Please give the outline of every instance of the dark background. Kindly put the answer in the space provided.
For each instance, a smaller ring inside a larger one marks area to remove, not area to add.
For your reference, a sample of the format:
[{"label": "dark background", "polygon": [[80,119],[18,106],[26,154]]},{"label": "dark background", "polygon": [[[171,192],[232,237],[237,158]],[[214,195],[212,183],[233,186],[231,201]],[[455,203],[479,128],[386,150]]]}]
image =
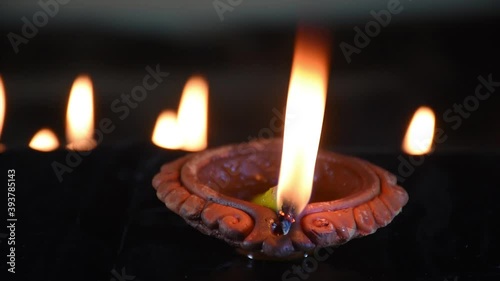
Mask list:
[{"label": "dark background", "polygon": [[[86,1],[74,0],[60,7],[59,13],[48,21],[28,43],[19,45],[19,53],[15,54],[7,36],[11,32],[21,35],[23,15],[32,21],[33,14],[41,10],[36,1],[2,1],[0,60],[0,68],[7,90],[7,113],[2,142],[12,147],[25,147],[35,132],[43,126],[53,128],[64,143],[64,121],[69,90],[76,76],[81,73],[89,73],[95,85],[96,121],[108,116],[116,122],[117,130],[103,139],[103,144],[113,144],[123,141],[149,141],[157,115],[165,108],[177,109],[183,85],[191,74],[206,75],[210,85],[209,145],[214,146],[229,142],[240,142],[258,136],[260,129],[269,127],[274,107],[282,111],[285,104],[293,50],[294,33],[298,22],[314,22],[329,29],[333,35],[332,61],[326,113],[322,140],[323,146],[355,150],[376,151],[385,150],[398,151],[407,125],[415,109],[421,105],[430,105],[437,114],[437,125],[452,136],[437,149],[449,151],[468,150],[492,151],[499,148],[500,136],[496,128],[500,118],[496,110],[500,104],[496,92],[455,131],[442,119],[445,111],[474,93],[480,75],[499,80],[497,32],[499,27],[498,4],[494,1],[439,1],[401,1],[402,11],[392,16],[391,21],[360,53],[351,55],[352,63],[347,62],[339,46],[342,41],[354,46],[355,26],[362,28],[372,19],[369,11],[387,9],[387,1],[331,1],[306,3],[298,1],[278,5],[274,2],[244,1],[232,11],[225,12],[221,22],[210,0],[194,5],[194,1],[146,1],[142,4],[126,1]],[[158,65],[171,75],[122,121],[110,109],[111,102],[141,83],[147,65]]]},{"label": "dark background", "polygon": [[[353,45],[356,26],[363,28],[372,18],[369,11],[386,9],[388,1],[244,1],[220,20],[211,1],[97,1],[70,0],[27,44],[21,44],[16,55],[7,37],[10,32],[21,34],[22,16],[30,19],[40,8],[35,0],[0,2],[0,71],[7,91],[7,115],[0,141],[7,145],[7,152],[0,154],[0,173],[16,168],[18,185],[17,275],[6,280],[118,280],[113,270],[136,276],[135,280],[280,280],[283,272],[300,263],[274,263],[251,261],[239,256],[223,242],[205,236],[190,228],[156,199],[150,181],[160,165],[184,154],[153,147],[149,141],[157,115],[165,108],[177,109],[183,85],[191,74],[205,74],[210,84],[209,146],[246,141],[268,127],[275,108],[282,112],[286,100],[295,31],[299,21],[314,22],[330,30],[333,36],[332,60],[327,105],[322,137],[322,147],[363,157],[399,175],[401,162],[400,144],[412,114],[421,105],[431,106],[437,114],[437,124],[449,137],[401,184],[409,192],[410,202],[392,224],[369,237],[355,240],[340,248],[310,276],[309,280],[500,280],[499,186],[498,182],[500,134],[497,128],[500,120],[498,90],[454,130],[443,118],[444,112],[474,93],[479,75],[500,81],[498,32],[500,25],[499,4],[495,1],[400,1],[404,11],[393,16],[390,24],[348,63],[338,45],[343,42]],[[104,137],[103,143],[60,183],[49,165],[54,161],[64,162],[68,152],[36,153],[26,148],[30,138],[42,127],[51,127],[64,144],[64,122],[69,89],[79,73],[89,73],[94,81],[96,122],[105,117],[111,118],[118,129]],[[111,102],[142,82],[146,66],[158,65],[170,75],[123,121],[109,109]],[[0,237],[1,256],[5,253],[5,240]],[[2,261],[2,275],[6,270]]]}]

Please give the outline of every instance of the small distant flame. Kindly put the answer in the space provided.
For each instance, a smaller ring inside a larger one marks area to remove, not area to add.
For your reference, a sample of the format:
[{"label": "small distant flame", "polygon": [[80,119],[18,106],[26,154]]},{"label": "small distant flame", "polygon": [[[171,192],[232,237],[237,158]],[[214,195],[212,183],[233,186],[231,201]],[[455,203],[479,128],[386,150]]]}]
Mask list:
[{"label": "small distant flame", "polygon": [[170,149],[182,149],[188,151],[201,151],[207,147],[208,98],[208,84],[204,78],[198,76],[194,76],[187,81],[181,99],[177,116],[175,112],[167,110],[161,113],[157,120],[152,138],[153,143],[160,147]]},{"label": "small distant flame", "polygon": [[287,102],[284,135],[283,151],[277,191],[277,198],[278,208],[286,212],[291,208],[296,215],[300,214],[307,204],[311,195],[315,167],[323,121],[326,100],[329,66],[329,44],[327,39],[317,30],[306,28],[300,28],[297,35]]},{"label": "small distant flame", "polygon": [[407,130],[403,143],[403,150],[407,153],[411,155],[421,155],[429,153],[432,149],[433,140],[435,128],[435,115],[432,109],[428,107],[423,106],[418,108],[413,117]]},{"label": "small distant flame", "polygon": [[43,128],[36,133],[31,140],[29,144],[29,147],[35,150],[46,152],[52,151],[57,149],[59,146],[59,142],[55,133],[50,130],[51,129]]},{"label": "small distant flame", "polygon": [[68,144],[68,149],[81,151],[93,149],[97,144],[93,138],[94,128],[93,88],[90,77],[82,75],[77,78],[73,84],[68,103],[66,119],[66,136]]},{"label": "small distant flame", "polygon": [[180,149],[182,146],[182,138],[177,121],[176,113],[171,110],[165,110],[160,114],[158,118],[153,132],[152,141],[157,146],[168,149]]}]

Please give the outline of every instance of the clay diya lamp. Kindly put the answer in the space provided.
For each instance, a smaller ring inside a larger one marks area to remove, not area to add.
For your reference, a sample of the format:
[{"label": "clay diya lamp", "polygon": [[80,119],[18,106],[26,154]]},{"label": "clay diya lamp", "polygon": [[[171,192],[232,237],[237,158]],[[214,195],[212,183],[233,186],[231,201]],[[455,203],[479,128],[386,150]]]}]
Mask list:
[{"label": "clay diya lamp", "polygon": [[[326,92],[328,77],[329,45],[320,31],[308,28],[300,28],[297,37],[286,109],[283,139],[262,140],[236,145],[229,145],[189,155],[164,165],[152,181],[158,197],[168,208],[182,217],[187,223],[205,234],[222,239],[250,257],[258,258],[287,259],[301,257],[319,248],[340,245],[354,238],[367,235],[388,224],[401,210],[408,200],[408,195],[396,182],[396,177],[384,170],[363,160],[326,151],[318,151],[326,99]],[[267,199],[257,204],[254,198],[265,198],[266,194],[276,202],[270,205]]]},{"label": "clay diya lamp", "polygon": [[205,234],[218,238],[239,249],[244,253],[256,258],[267,258],[286,259],[299,257],[311,252],[318,248],[341,245],[354,238],[365,236],[390,223],[408,201],[408,195],[396,182],[396,177],[385,170],[364,160],[327,151],[319,151],[317,159],[312,194],[310,202],[295,220],[287,234],[277,233],[275,227],[280,218],[275,210],[251,202],[251,199],[277,184],[280,165],[282,142],[279,138],[268,141],[263,140],[237,145],[229,145],[186,156],[163,166],[153,180],[153,185],[157,192],[157,196],[171,210],[182,217],[188,224]]}]

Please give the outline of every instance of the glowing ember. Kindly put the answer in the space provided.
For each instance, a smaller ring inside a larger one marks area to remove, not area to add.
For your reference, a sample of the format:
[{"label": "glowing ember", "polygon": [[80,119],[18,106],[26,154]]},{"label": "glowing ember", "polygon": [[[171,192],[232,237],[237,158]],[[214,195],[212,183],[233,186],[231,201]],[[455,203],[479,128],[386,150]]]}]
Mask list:
[{"label": "glowing ember", "polygon": [[432,109],[428,107],[421,107],[417,109],[414,115],[406,133],[403,143],[403,150],[407,153],[413,155],[422,155],[431,152],[435,128],[435,115]]},{"label": "glowing ember", "polygon": [[46,152],[52,151],[57,149],[59,146],[59,142],[56,135],[49,129],[44,128],[40,130],[34,135],[29,144],[29,147],[35,150]]},{"label": "glowing ember", "polygon": [[68,149],[84,151],[82,150],[91,150],[97,145],[93,138],[94,128],[93,90],[92,83],[88,76],[79,76],[75,81],[72,87],[68,103],[66,119],[66,136],[68,144]]},{"label": "glowing ember", "polygon": [[158,117],[153,134],[152,139],[153,143],[160,147],[170,149],[182,149],[188,151],[199,151],[204,150],[207,146],[208,93],[208,83],[201,77],[196,76],[189,79],[184,88],[178,112],[178,116],[172,111],[165,111]]},{"label": "glowing ember", "polygon": [[328,40],[317,31],[306,28],[300,28],[297,37],[289,87],[284,134],[283,152],[281,162],[281,167],[278,184],[277,197],[278,208],[286,213],[299,214],[306,206],[310,198],[313,182],[314,171],[319,144],[325,107],[329,64],[329,47]]},{"label": "glowing ember", "polygon": [[166,110],[161,113],[158,118],[153,132],[152,141],[157,146],[168,149],[180,149],[182,146],[182,137],[180,133],[179,127],[177,123],[176,113],[170,110]]}]

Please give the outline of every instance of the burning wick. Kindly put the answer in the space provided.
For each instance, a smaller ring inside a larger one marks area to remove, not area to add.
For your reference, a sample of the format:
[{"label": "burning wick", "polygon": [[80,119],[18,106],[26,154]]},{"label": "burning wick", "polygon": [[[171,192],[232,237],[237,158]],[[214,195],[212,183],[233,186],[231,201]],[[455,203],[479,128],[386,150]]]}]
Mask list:
[{"label": "burning wick", "polygon": [[320,139],[326,102],[330,50],[328,36],[320,29],[303,26],[298,29],[288,92],[285,119],[282,155],[276,195],[277,206],[282,206],[278,213],[278,221],[271,226],[275,234],[283,233],[285,235],[289,232],[296,218],[305,208],[311,196],[314,178],[314,174]]},{"label": "burning wick", "polygon": [[77,77],[72,86],[68,102],[66,118],[66,136],[68,144],[67,148],[71,150],[82,151],[88,151],[94,149],[97,144],[93,138],[94,130],[94,118],[93,95],[93,87],[90,77],[83,75]]},{"label": "burning wick", "polygon": [[256,204],[272,209],[276,211],[278,216],[278,221],[272,221],[270,226],[272,231],[275,235],[286,235],[290,230],[292,225],[295,221],[296,213],[296,209],[293,204],[288,201],[285,201],[280,209],[278,210],[276,199],[277,186],[274,186],[265,192],[254,197],[251,201]]},{"label": "burning wick", "polygon": [[208,83],[205,78],[198,76],[193,76],[186,82],[179,107],[178,112],[167,110],[163,111],[158,118],[153,132],[152,141],[157,146],[168,149],[180,149],[188,151],[199,151],[204,150],[207,146],[207,131],[208,109]]},{"label": "burning wick", "polygon": [[29,147],[35,150],[46,152],[52,151],[58,148],[59,144],[57,137],[54,132],[49,129],[45,128],[43,128],[34,135],[29,144]]},{"label": "burning wick", "polygon": [[272,232],[276,235],[287,235],[291,228],[293,223],[295,222],[295,209],[292,205],[288,203],[284,203],[282,207],[278,212],[278,222],[272,222],[271,227]]}]

